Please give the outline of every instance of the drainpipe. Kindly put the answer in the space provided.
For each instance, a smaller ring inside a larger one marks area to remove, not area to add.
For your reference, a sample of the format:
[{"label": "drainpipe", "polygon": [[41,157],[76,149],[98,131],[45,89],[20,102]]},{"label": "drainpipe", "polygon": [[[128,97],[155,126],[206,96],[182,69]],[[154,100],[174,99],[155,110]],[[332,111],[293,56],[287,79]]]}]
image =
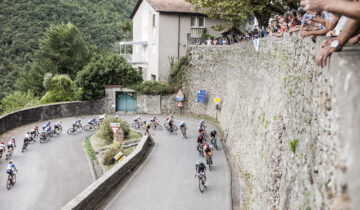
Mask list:
[{"label": "drainpipe", "polygon": [[177,57],[179,61],[180,51],[180,27],[181,29],[180,24],[180,19],[181,21],[180,16],[179,14],[178,21],[178,53]]}]

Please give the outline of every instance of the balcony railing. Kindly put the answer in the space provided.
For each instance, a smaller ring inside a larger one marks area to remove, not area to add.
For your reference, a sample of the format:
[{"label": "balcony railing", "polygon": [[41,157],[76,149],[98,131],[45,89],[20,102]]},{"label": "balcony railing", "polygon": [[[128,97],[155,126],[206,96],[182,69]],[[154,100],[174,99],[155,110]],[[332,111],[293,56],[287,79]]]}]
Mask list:
[{"label": "balcony railing", "polygon": [[191,35],[191,37],[197,38],[201,37],[201,36],[203,33],[205,29],[204,27],[191,27],[190,33]]}]

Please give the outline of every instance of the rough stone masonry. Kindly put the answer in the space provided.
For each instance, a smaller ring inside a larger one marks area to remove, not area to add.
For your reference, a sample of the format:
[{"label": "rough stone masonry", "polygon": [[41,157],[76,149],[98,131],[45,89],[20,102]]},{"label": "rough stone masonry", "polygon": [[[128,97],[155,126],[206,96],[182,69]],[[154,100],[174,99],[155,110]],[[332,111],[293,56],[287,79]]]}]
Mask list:
[{"label": "rough stone masonry", "polygon": [[[218,119],[225,134],[226,142],[249,188],[247,200],[242,206],[251,209],[353,209],[360,208],[360,67],[360,51],[358,47],[345,47],[342,52],[333,55],[328,66],[323,69],[315,67],[314,58],[321,41],[320,39],[316,45],[307,39],[303,40],[296,35],[279,38],[265,38],[260,40],[259,52],[255,51],[254,43],[250,41],[228,46],[194,46],[189,48],[189,57],[191,64],[187,71],[183,89],[186,98],[184,111],[216,117],[216,111],[213,99],[217,96],[222,99],[221,110],[218,114]],[[207,104],[196,103],[197,90],[207,90]]]}]

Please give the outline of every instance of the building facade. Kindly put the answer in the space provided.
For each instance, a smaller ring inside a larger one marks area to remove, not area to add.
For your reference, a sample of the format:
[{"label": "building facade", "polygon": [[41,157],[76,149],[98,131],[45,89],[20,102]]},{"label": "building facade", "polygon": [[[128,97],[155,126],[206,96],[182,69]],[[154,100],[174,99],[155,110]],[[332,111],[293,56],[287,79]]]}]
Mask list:
[{"label": "building facade", "polygon": [[123,56],[127,57],[130,63],[135,67],[139,69],[143,72],[143,80],[167,81],[170,71],[172,61],[176,61],[182,56],[186,55],[187,40],[188,36],[195,37],[200,37],[203,33],[207,33],[215,37],[219,37],[220,33],[215,31],[210,27],[220,24],[219,21],[208,18],[204,15],[193,10],[191,5],[183,0],[139,0],[131,15],[133,22],[133,41],[127,42],[120,42],[120,51]]}]

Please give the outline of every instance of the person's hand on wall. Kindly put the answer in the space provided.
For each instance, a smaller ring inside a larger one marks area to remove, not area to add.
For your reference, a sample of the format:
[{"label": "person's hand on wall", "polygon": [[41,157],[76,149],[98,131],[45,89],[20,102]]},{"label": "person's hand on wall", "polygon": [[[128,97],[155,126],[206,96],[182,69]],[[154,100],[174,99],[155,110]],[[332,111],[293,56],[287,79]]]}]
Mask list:
[{"label": "person's hand on wall", "polygon": [[316,64],[322,68],[326,66],[327,57],[332,53],[336,51],[336,49],[332,47],[330,46],[332,45],[328,45],[328,46],[321,48],[317,55],[315,59]]}]

